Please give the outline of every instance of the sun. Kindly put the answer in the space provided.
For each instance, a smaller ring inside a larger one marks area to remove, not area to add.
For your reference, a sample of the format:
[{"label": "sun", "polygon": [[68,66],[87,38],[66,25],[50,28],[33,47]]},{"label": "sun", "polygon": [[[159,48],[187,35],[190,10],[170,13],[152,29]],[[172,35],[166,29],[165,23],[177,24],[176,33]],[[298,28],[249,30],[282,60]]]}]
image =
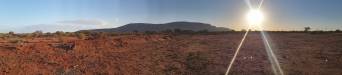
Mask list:
[{"label": "sun", "polygon": [[250,10],[247,14],[246,18],[249,24],[249,25],[256,26],[260,25],[264,20],[264,15],[260,10],[256,9],[251,9],[253,10]]}]

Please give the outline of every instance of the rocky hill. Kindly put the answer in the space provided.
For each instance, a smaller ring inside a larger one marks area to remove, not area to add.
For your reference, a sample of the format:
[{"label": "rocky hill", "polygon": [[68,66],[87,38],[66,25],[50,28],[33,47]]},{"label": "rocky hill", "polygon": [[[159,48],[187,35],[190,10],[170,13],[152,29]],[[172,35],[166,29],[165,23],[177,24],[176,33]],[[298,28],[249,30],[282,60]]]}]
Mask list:
[{"label": "rocky hill", "polygon": [[176,29],[185,30],[199,31],[203,30],[214,31],[229,31],[232,29],[221,27],[219,27],[213,26],[209,24],[194,22],[172,22],[170,23],[160,24],[142,23],[134,23],[128,24],[117,28],[101,29],[97,29],[91,30],[89,31],[104,32],[132,32],[136,31],[140,32],[151,31],[157,31],[172,30]]}]

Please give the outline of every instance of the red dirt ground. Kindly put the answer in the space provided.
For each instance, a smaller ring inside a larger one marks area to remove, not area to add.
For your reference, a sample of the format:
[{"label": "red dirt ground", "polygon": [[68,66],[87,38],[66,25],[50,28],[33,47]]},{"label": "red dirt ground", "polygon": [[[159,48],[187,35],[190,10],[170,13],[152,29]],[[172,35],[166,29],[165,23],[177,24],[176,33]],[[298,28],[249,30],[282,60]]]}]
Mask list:
[{"label": "red dirt ground", "polygon": [[[147,35],[129,35],[113,36],[105,38],[95,39],[88,39],[82,40],[75,37],[64,37],[61,41],[56,38],[47,37],[28,39],[23,39],[23,42],[12,42],[8,39],[0,39],[0,74],[3,75],[223,75],[234,52],[242,37],[243,33],[228,33],[224,34],[204,35],[167,35],[163,34]],[[270,39],[275,53],[278,57],[280,64],[286,75],[342,75],[342,34],[334,33],[319,34],[299,33],[269,33]],[[230,74],[235,75],[273,75],[260,34],[253,32],[247,36],[246,40],[233,66]]]}]

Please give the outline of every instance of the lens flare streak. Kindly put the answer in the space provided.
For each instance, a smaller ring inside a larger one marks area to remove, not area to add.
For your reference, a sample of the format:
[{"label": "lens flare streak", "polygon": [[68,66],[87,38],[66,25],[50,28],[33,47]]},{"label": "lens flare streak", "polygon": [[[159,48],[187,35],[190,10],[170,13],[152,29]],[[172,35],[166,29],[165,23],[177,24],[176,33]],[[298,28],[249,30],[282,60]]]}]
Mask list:
[{"label": "lens flare streak", "polygon": [[258,9],[260,9],[261,8],[264,1],[265,0],[261,0],[260,5],[259,3]]},{"label": "lens flare streak", "polygon": [[[262,39],[264,43],[265,48],[268,58],[269,62],[270,61],[273,73],[276,75],[284,75],[283,70],[282,70],[278,60],[272,49],[268,39],[267,38],[267,37],[263,29],[260,25],[261,23],[254,23],[254,21],[259,21],[260,19],[260,22],[263,18],[261,12],[257,12],[259,13],[254,13],[250,16],[247,17],[251,17],[249,19],[253,20],[253,26],[254,25],[256,25],[260,30],[261,36],[262,34]],[[233,58],[231,60],[227,70],[225,74],[226,75],[228,75],[231,68],[240,50],[240,49],[244,42],[246,37],[247,36],[250,29],[250,27],[252,24],[250,24],[247,29],[247,30],[242,39],[236,50],[236,52],[234,54]],[[261,1],[258,6],[257,8],[253,8],[251,4],[250,0],[245,0],[246,3],[251,10],[259,10],[261,7],[264,1],[265,0],[261,0]],[[248,15],[250,15],[249,13]]]},{"label": "lens flare streak", "polygon": [[248,26],[247,30],[244,35],[240,43],[237,48],[235,53],[234,54],[233,58],[231,60],[227,70],[225,74],[226,75],[228,75],[231,68],[240,50],[240,49],[244,42],[247,35],[248,35],[250,28],[249,30],[250,26]]},{"label": "lens flare streak", "polygon": [[263,27],[257,26],[261,29],[260,33],[262,34],[262,38],[265,46],[266,47],[266,51],[268,58],[269,62],[270,61],[272,68],[274,74],[277,75],[284,75],[283,71],[280,66],[279,62],[276,56],[273,51],[269,42],[266,35],[265,34],[265,33],[262,28]]},{"label": "lens flare streak", "polygon": [[245,0],[245,3],[248,5],[249,9],[253,9],[253,8],[249,0]]}]

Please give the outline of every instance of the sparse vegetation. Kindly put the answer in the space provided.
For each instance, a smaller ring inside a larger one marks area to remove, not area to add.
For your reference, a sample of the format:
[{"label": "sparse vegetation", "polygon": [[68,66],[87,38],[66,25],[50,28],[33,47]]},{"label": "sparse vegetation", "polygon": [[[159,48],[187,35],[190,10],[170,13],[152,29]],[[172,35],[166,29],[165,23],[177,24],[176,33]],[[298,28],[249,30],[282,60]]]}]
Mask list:
[{"label": "sparse vegetation", "polygon": [[203,53],[197,52],[193,52],[195,53],[189,53],[186,58],[186,67],[188,70],[192,72],[192,74],[199,75],[208,75],[206,74],[207,68],[207,67],[209,63],[208,57]]},{"label": "sparse vegetation", "polygon": [[109,37],[107,33],[103,32],[93,32],[92,34],[91,32],[89,38],[94,39],[105,39]]},{"label": "sparse vegetation", "polygon": [[10,38],[9,41],[11,43],[20,44],[18,43],[23,43],[24,42],[23,39],[17,38]]},{"label": "sparse vegetation", "polygon": [[86,39],[87,35],[86,37],[86,34],[81,32],[77,32],[76,35],[79,39]]},{"label": "sparse vegetation", "polygon": [[57,31],[53,34],[56,36],[65,36],[65,33],[62,31]]},{"label": "sparse vegetation", "polygon": [[[31,33],[17,34],[11,33],[0,34],[0,36],[7,39],[0,39],[0,51],[9,55],[1,56],[11,57],[17,61],[24,61],[22,62],[13,62],[13,60],[5,61],[1,61],[0,64],[5,64],[26,65],[22,67],[8,66],[0,66],[0,69],[6,69],[6,74],[10,74],[19,72],[32,73],[37,73],[44,72],[43,74],[106,74],[110,75],[121,74],[134,74],[139,73],[143,75],[150,74],[181,75],[185,74],[202,75],[218,75],[223,74],[231,55],[231,49],[233,49],[240,38],[234,36],[240,36],[244,32],[219,32],[195,31],[179,30],[167,30],[160,32],[154,32],[149,35],[141,35],[146,33],[114,33],[92,32],[85,31],[72,33],[63,32],[49,33],[45,33],[38,31]],[[342,41],[336,38],[341,38],[339,33],[334,33],[335,31],[310,31],[311,34],[303,33],[305,31],[285,32],[268,32],[278,47],[280,62],[285,62],[281,64],[289,74],[299,74],[295,72],[307,73],[318,70],[325,74],[330,74],[333,72],[325,72],[327,68],[331,70],[335,73],[339,73],[341,69],[337,68],[341,62],[332,60],[337,58],[340,47],[336,46]],[[244,66],[259,66],[267,68],[271,66],[268,65],[267,59],[263,58],[265,54],[262,44],[254,44],[262,42],[258,33],[251,32],[247,39],[245,50],[241,50],[241,58],[237,59],[239,64],[248,64],[243,66],[237,64],[232,71],[232,74],[257,74],[264,75],[273,73],[269,70],[257,68],[247,68]],[[309,65],[322,64],[317,68]],[[21,70],[35,68],[40,71],[26,70]],[[298,50],[310,53],[299,53]],[[299,64],[298,61],[307,60],[308,62],[301,61]],[[131,72],[132,68],[137,70]],[[308,46],[313,47],[307,50]],[[129,64],[131,65],[124,65],[121,63]],[[311,69],[304,68],[309,66]],[[320,34],[322,33],[330,33],[328,34]],[[253,54],[253,58],[249,57]],[[145,67],[147,66],[154,66],[152,67]],[[257,39],[251,39],[252,37]]]},{"label": "sparse vegetation", "polygon": [[11,31],[7,34],[10,35],[14,35],[16,34],[12,31]]},{"label": "sparse vegetation", "polygon": [[144,34],[156,34],[156,31],[145,31]]},{"label": "sparse vegetation", "polygon": [[41,31],[36,31],[32,33],[33,37],[39,37],[43,35],[44,33]]}]

